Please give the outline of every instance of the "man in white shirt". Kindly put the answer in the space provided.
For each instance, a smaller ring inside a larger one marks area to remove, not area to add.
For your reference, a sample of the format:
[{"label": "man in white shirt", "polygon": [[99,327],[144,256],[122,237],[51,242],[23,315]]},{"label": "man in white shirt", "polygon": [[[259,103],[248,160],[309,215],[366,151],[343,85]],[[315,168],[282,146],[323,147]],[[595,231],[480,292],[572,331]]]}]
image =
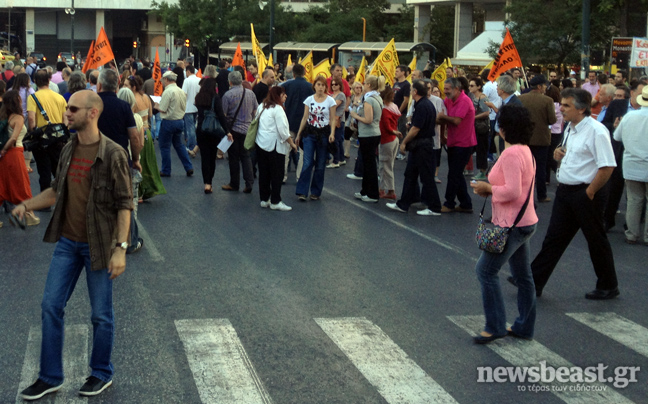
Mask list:
[{"label": "man in white shirt", "polygon": [[[490,69],[486,69],[481,73],[481,77],[484,84],[482,90],[494,107],[498,109],[502,106],[502,100],[498,94],[496,81],[489,81],[488,77],[490,73]],[[493,160],[493,154],[497,151],[493,142],[493,137],[497,113],[495,109],[490,108],[489,116],[491,131],[489,138],[489,159]]]},{"label": "man in white shirt", "polygon": [[[604,227],[603,216],[608,190],[605,186],[616,164],[609,133],[606,127],[590,117],[591,94],[583,89],[569,88],[562,92],[561,110],[565,121],[569,121],[562,144],[554,151],[554,159],[561,163],[557,176],[559,183],[548,229],[541,250],[531,264],[537,296],[541,296],[543,290],[551,274],[576,233],[581,229],[588,243],[591,258],[598,281],[595,289],[584,296],[588,299],[599,300],[612,299],[619,295],[613,255]],[[508,279],[514,284],[516,279]]]},{"label": "man in white shirt", "polygon": [[196,141],[196,121],[198,109],[195,105],[195,95],[199,92],[200,88],[199,84],[200,80],[195,74],[195,69],[193,65],[188,65],[186,68],[186,74],[187,76],[182,85],[182,89],[187,96],[185,113],[184,118],[184,132],[187,152],[191,157],[195,157],[198,147]]}]

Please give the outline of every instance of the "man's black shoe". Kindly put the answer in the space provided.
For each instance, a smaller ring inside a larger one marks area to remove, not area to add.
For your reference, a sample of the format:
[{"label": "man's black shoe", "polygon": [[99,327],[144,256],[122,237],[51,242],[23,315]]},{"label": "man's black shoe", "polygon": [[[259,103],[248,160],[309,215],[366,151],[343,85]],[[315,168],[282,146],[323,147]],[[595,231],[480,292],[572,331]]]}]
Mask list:
[{"label": "man's black shoe", "polygon": [[127,250],[127,254],[132,254],[136,253],[141,250],[144,244],[144,242],[142,238],[138,238],[138,240],[133,249],[129,251],[130,250]]},{"label": "man's black shoe", "polygon": [[586,299],[595,300],[608,300],[617,297],[620,293],[618,287],[613,289],[607,290],[596,289],[586,294],[585,297]]},{"label": "man's black shoe", "polygon": [[30,401],[39,399],[48,394],[58,391],[62,386],[62,384],[55,386],[49,384],[39,379],[33,384],[24,390],[20,394],[22,399]]},{"label": "man's black shoe", "polygon": [[112,380],[105,382],[93,376],[89,376],[86,380],[85,384],[79,389],[79,394],[83,396],[95,396],[103,392],[107,388],[112,385]]},{"label": "man's black shoe", "polygon": [[194,171],[195,170],[191,169],[187,171],[186,172],[187,177],[189,177],[193,176],[194,172]]}]

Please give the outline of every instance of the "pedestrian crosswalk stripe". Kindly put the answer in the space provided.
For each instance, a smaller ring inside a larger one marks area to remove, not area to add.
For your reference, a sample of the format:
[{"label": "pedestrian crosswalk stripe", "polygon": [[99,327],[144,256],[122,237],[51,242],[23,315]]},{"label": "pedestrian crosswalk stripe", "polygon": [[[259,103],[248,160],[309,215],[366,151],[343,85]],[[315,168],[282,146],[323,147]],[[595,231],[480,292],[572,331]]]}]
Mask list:
[{"label": "pedestrian crosswalk stripe", "polygon": [[145,248],[151,258],[152,262],[162,262],[166,260],[159,251],[143,225],[137,220],[139,234],[144,241]]},{"label": "pedestrian crosswalk stripe", "polygon": [[[555,368],[562,367],[575,367],[571,363],[535,340],[528,341],[511,338],[504,338],[486,345],[492,350],[514,366],[521,367],[537,366],[541,361],[546,361],[546,366]],[[614,390],[610,384],[592,383],[586,383],[590,386],[602,387],[601,391],[576,391],[564,390],[559,387],[567,384],[555,381],[551,383],[539,383],[537,384],[549,386],[552,393],[565,402],[571,404],[608,403],[626,404],[632,402]],[[483,329],[485,322],[485,318],[482,314],[472,316],[448,316],[448,319],[471,335],[476,336],[479,330]]]},{"label": "pedestrian crosswalk stripe", "polygon": [[389,404],[401,403],[418,404],[443,403],[456,403],[455,399],[451,396],[435,381],[424,371],[378,327],[365,318],[314,318],[315,321],[351,361],[363,375],[378,391]]},{"label": "pedestrian crosswalk stripe", "polygon": [[648,329],[612,312],[607,312],[603,313],[566,313],[566,315],[572,318],[602,334],[620,343],[642,355],[648,357]]},{"label": "pedestrian crosswalk stripe", "polygon": [[241,343],[233,326],[228,319],[186,319],[175,321],[175,325],[186,352],[187,357],[202,403],[235,404],[268,404],[273,403],[261,382]]},{"label": "pedestrian crosswalk stripe", "polygon": [[[88,365],[88,338],[89,334],[88,325],[69,325],[65,327],[65,340],[63,352],[63,368],[65,379],[63,386],[55,395],[55,404],[68,404],[87,403],[87,399],[79,396],[78,391],[89,374]],[[24,402],[19,393],[36,381],[38,377],[41,346],[41,327],[31,327],[28,338],[19,387],[16,398],[16,404]]]}]

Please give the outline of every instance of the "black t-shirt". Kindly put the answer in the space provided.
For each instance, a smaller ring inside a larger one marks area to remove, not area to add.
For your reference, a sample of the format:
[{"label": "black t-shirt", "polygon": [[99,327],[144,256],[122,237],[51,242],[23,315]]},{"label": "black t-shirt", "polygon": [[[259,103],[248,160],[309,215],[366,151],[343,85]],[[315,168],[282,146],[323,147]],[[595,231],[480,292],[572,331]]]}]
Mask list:
[{"label": "black t-shirt", "polygon": [[411,125],[420,129],[416,137],[420,139],[433,138],[435,134],[436,118],[437,113],[435,108],[431,101],[426,97],[424,97],[414,104],[414,113],[412,117]]},{"label": "black t-shirt", "polygon": [[411,88],[410,84],[406,79],[402,82],[396,82],[393,87],[394,93],[394,97],[393,101],[396,106],[400,109],[405,97],[410,97],[410,88]]},{"label": "black t-shirt", "polygon": [[217,76],[215,78],[218,85],[218,93],[221,98],[222,98],[225,93],[229,90],[229,85],[228,76],[230,72],[226,69],[220,69]]},{"label": "black t-shirt", "polygon": [[176,83],[179,88],[182,88],[185,77],[184,75],[184,71],[181,67],[177,66],[173,69],[173,74],[174,72],[177,76]]},{"label": "black t-shirt", "polygon": [[144,82],[152,77],[152,72],[150,68],[145,67],[141,69],[136,73],[139,75],[143,82]]},{"label": "black t-shirt", "polygon": [[116,92],[102,92],[98,94],[102,100],[104,108],[98,120],[98,127],[101,133],[120,145],[128,152],[129,138],[128,129],[136,127],[136,125],[131,107],[127,102],[117,98]]},{"label": "black t-shirt", "polygon": [[269,86],[264,83],[260,81],[253,87],[253,91],[256,97],[258,103],[261,103],[266,97],[269,92]]}]

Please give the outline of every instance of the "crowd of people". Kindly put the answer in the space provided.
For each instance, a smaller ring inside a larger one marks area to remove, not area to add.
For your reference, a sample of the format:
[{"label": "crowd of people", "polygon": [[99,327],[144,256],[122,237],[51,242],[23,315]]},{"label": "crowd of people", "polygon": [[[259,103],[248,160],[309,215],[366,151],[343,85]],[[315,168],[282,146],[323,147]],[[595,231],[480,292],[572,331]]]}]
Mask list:
[{"label": "crowd of people", "polygon": [[[73,266],[78,273],[85,266],[89,279],[93,324],[102,337],[93,339],[92,373],[80,393],[96,396],[112,383],[112,324],[111,281],[125,270],[125,255],[142,250],[144,241],[138,234],[136,218],[138,203],[166,192],[162,178],[172,176],[171,145],[177,154],[187,177],[194,174],[194,159],[200,158],[204,194],[212,194],[217,159],[228,159],[229,181],[221,186],[221,191],[252,193],[257,180],[260,207],[280,212],[294,209],[282,199],[282,187],[287,183],[289,168],[295,167],[295,198],[298,202],[321,201],[327,171],[354,165],[347,178],[361,181],[354,198],[374,205],[384,198],[388,209],[405,214],[414,206],[420,216],[473,213],[473,195],[491,197],[491,224],[511,230],[503,253],[483,251],[475,269],[482,288],[486,325],[474,342],[482,344],[507,336],[525,339],[533,338],[537,301],[566,248],[579,230],[585,234],[598,283],[585,298],[604,301],[620,295],[612,251],[606,232],[614,227],[618,206],[627,183],[626,242],[648,244],[648,224],[641,226],[648,197],[648,142],[641,136],[648,122],[648,92],[646,77],[630,81],[622,70],[609,84],[606,75],[589,72],[586,83],[550,71],[548,75],[528,73],[526,81],[518,68],[489,81],[489,69],[467,77],[458,69],[448,68],[443,83],[430,78],[432,69],[410,71],[406,65],[396,67],[395,82],[389,87],[383,77],[367,75],[364,82],[355,81],[354,69],[332,64],[329,77],[318,76],[308,83],[303,65],[273,66],[259,72],[256,65],[233,66],[226,60],[205,67],[200,78],[191,60],[181,61],[162,75],[163,94],[157,99],[149,61],[129,61],[119,69],[114,65],[82,73],[57,64],[56,72],[38,68],[29,57],[24,67],[7,64],[0,87],[3,93],[0,120],[6,119],[10,139],[0,151],[0,199],[14,217],[34,226],[40,221],[33,211],[54,211],[45,239],[58,244],[50,267],[43,307],[43,351],[48,363],[42,363],[38,381],[21,393],[25,399],[37,399],[60,388],[63,308],[79,276],[64,270]],[[21,146],[26,132],[60,122],[76,132],[68,143],[36,148],[31,156]],[[558,183],[552,213],[541,250],[532,261],[529,242],[537,227],[536,204],[552,202],[546,190],[554,171]],[[508,281],[518,288],[518,317],[508,330],[498,272],[507,261],[512,269]],[[36,163],[41,193],[32,198],[29,173],[32,157]],[[397,189],[393,169],[398,159],[407,159],[401,190]],[[438,177],[444,149],[447,163],[447,178]],[[352,144],[357,146],[357,159],[351,159]],[[159,165],[154,148],[157,141],[161,159]],[[443,199],[438,189],[445,180]],[[256,134],[250,145],[250,128]]]}]

